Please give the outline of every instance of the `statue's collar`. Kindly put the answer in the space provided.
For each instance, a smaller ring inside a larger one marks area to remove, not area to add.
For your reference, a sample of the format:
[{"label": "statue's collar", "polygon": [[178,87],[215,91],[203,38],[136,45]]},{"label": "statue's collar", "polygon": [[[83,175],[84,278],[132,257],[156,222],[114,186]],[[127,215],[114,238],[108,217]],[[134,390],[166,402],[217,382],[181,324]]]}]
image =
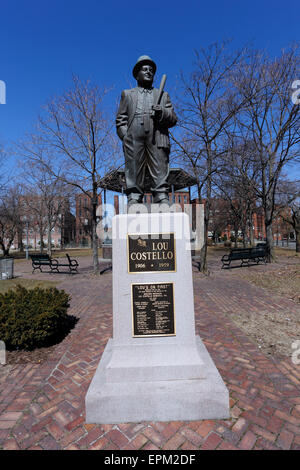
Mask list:
[{"label": "statue's collar", "polygon": [[152,93],[153,89],[153,87],[149,88],[145,88],[137,86],[139,87],[137,87],[139,91],[139,92],[144,93]]}]

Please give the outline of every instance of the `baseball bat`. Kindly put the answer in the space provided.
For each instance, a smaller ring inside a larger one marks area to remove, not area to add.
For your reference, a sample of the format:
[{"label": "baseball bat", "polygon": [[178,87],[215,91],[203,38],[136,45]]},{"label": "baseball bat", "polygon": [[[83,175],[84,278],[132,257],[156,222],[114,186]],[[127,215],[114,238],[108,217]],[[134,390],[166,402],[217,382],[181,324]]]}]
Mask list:
[{"label": "baseball bat", "polygon": [[167,75],[165,74],[163,74],[160,85],[159,90],[158,97],[156,105],[159,105],[163,94],[165,84],[167,77]]}]

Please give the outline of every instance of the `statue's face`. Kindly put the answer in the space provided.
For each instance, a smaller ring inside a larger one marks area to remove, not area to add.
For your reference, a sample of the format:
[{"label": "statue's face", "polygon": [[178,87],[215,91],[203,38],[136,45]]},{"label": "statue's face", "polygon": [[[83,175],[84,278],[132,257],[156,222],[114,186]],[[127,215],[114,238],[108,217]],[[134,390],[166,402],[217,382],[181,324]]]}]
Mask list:
[{"label": "statue's face", "polygon": [[138,85],[144,87],[148,87],[152,85],[154,77],[154,71],[152,66],[150,65],[142,65],[137,74],[137,79]]}]

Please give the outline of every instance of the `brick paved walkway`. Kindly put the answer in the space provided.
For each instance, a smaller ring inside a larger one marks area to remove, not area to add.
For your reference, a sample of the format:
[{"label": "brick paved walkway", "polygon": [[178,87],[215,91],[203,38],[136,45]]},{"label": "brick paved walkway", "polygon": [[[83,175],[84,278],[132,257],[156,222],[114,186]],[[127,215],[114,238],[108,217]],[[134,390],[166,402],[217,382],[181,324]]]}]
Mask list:
[{"label": "brick paved walkway", "polygon": [[[60,286],[72,294],[70,314],[76,315],[80,319],[74,329],[60,345],[56,346],[47,363],[39,364],[20,364],[0,366],[0,446],[4,449],[99,449],[115,450],[188,449],[300,449],[300,366],[293,365],[290,359],[280,360],[265,356],[226,316],[227,311],[246,312],[277,309],[283,309],[291,314],[299,315],[300,309],[295,303],[270,294],[237,278],[231,270],[221,271],[219,263],[211,263],[212,276],[206,277],[194,271],[195,312],[197,333],[203,340],[230,392],[231,418],[227,420],[208,420],[188,422],[144,422],[132,424],[106,425],[85,424],[84,398],[107,341],[112,334],[111,272],[97,278],[88,273],[89,260],[81,258],[81,274],[76,276],[60,275],[54,279],[61,279]],[[16,271],[31,278],[29,264],[21,263],[16,266]],[[49,279],[47,274],[35,274],[34,278]],[[273,269],[262,266],[253,269]]]}]

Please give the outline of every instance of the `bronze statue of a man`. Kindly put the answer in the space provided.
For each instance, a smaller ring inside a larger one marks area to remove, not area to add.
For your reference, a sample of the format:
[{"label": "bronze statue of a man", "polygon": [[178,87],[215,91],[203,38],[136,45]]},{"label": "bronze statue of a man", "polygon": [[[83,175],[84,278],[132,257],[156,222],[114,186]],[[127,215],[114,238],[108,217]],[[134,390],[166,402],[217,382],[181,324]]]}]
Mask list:
[{"label": "bronze statue of a man", "polygon": [[154,203],[169,203],[169,187],[167,181],[169,173],[169,161],[170,145],[168,128],[175,126],[177,118],[168,94],[163,92],[159,106],[157,103],[159,90],[152,87],[156,66],[155,62],[148,56],[143,55],[137,61],[133,69],[133,75],[137,82],[137,87],[122,92],[121,100],[116,120],[117,133],[123,143],[123,148],[125,159],[125,168],[126,190],[128,198],[128,205],[142,202],[144,193],[144,183],[146,167],[148,168],[152,182],[151,191]]}]

